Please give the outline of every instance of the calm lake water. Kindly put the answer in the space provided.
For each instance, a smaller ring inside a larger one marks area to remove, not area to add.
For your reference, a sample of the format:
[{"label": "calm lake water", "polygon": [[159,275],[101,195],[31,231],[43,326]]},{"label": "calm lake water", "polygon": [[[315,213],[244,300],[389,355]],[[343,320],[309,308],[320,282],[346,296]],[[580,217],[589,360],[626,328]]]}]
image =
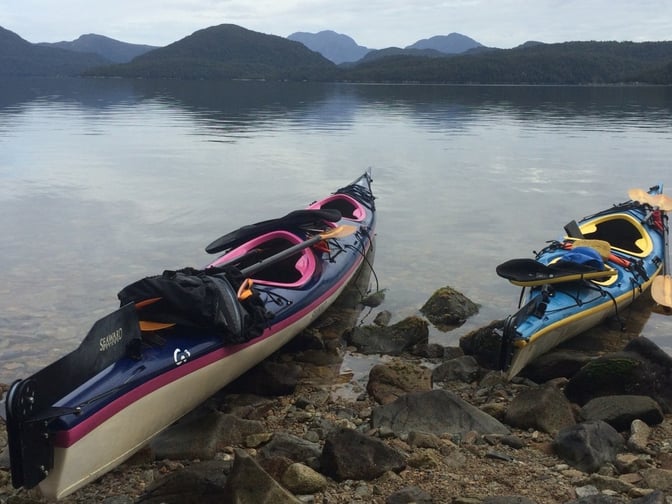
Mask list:
[{"label": "calm lake water", "polygon": [[[225,232],[299,208],[351,181],[367,168],[372,168],[379,215],[375,269],[381,288],[388,288],[384,306],[397,320],[414,313],[436,289],[449,284],[481,305],[481,312],[459,329],[446,333],[432,330],[432,341],[454,345],[462,334],[514,311],[520,291],[495,275],[495,265],[513,257],[529,257],[547,241],[560,236],[565,222],[627,199],[627,189],[663,183],[672,188],[672,87],[559,87],[344,85],[98,80],[14,80],[0,83],[0,382],[23,377],[75,347],[95,320],[117,307],[116,293],[131,281],[172,268],[204,265],[210,260],[203,247]],[[672,318],[652,313],[641,331],[672,353]]]}]

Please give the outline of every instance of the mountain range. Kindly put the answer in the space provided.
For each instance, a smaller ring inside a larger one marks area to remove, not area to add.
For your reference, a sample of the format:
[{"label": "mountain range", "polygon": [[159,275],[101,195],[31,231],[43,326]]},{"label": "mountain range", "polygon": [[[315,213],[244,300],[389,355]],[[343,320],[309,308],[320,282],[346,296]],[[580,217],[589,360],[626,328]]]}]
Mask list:
[{"label": "mountain range", "polygon": [[672,83],[672,42],[570,42],[555,44],[529,42],[512,49],[489,48],[466,36],[456,33],[424,39],[404,48],[370,49],[359,45],[350,37],[330,31],[315,33],[297,32],[286,38],[252,31],[236,25],[224,24],[203,29],[164,47],[157,48],[124,43],[98,35],[85,35],[74,41],[51,44],[31,44],[16,34],[0,27],[0,76],[47,76],[72,75],[121,77],[200,79],[244,79],[314,81],[492,84],[557,84]]}]

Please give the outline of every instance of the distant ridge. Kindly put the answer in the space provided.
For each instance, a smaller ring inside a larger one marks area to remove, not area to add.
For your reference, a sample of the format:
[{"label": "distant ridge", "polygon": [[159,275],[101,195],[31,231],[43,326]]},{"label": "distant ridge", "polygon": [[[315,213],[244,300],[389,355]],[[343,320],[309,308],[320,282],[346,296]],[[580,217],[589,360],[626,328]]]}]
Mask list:
[{"label": "distant ridge", "polygon": [[133,77],[200,79],[252,79],[325,80],[334,77],[335,66],[332,62],[298,42],[288,40],[282,37],[255,32],[233,24],[222,24],[197,31],[179,41],[139,56],[129,63],[90,70],[87,75]]},{"label": "distant ridge", "polygon": [[480,43],[464,35],[454,32],[447,35],[439,35],[426,39],[419,40],[413,44],[406,47],[406,49],[433,49],[448,54],[460,54],[476,48],[483,47]]},{"label": "distant ridge", "polygon": [[64,41],[53,43],[40,43],[39,45],[59,48],[79,52],[85,52],[97,54],[114,63],[125,63],[140,55],[157,48],[153,46],[127,43],[116,40],[102,35],[92,34],[81,35],[81,36],[73,41]]},{"label": "distant ridge", "polygon": [[0,76],[17,76],[21,77],[50,76],[73,76],[78,75],[87,68],[103,64],[107,61],[100,56],[88,53],[79,53],[53,47],[45,47],[28,42],[16,34],[0,26]]},{"label": "distant ridge", "polygon": [[337,64],[358,61],[368,53],[370,49],[359,45],[349,36],[329,30],[325,30],[317,33],[300,32],[296,32],[288,36],[288,39],[302,43],[311,50],[318,52],[328,59]]}]

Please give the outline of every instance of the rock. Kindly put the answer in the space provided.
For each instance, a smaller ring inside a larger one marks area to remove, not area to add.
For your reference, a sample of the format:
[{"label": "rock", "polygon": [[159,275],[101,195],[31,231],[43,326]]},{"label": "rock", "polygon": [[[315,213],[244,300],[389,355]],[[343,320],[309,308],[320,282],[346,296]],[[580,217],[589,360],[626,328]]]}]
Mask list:
[{"label": "rock", "polygon": [[422,431],[438,435],[447,434],[465,434],[470,431],[475,431],[482,434],[510,434],[509,429],[499,421],[472,405],[466,402],[453,393],[445,390],[431,390],[433,391],[411,393],[401,397],[394,402],[374,409],[372,413],[372,427],[377,428],[389,428],[398,436],[414,431]]},{"label": "rock", "polygon": [[346,335],[348,343],[356,347],[359,352],[366,354],[377,354],[398,355],[420,343],[427,343],[429,333],[428,322],[419,317],[412,316],[392,325],[384,327],[376,326],[358,326]]},{"label": "rock", "polygon": [[548,386],[536,387],[523,391],[512,400],[507,409],[504,422],[509,425],[523,429],[534,428],[551,434],[557,432],[576,423],[570,403],[561,391],[554,387]]},{"label": "rock", "polygon": [[444,330],[448,330],[460,326],[471,316],[478,313],[479,306],[464,296],[464,295],[449,287],[443,287],[434,292],[430,299],[419,309],[435,327]]},{"label": "rock", "polygon": [[263,425],[257,421],[240,419],[235,415],[214,412],[198,417],[188,417],[185,422],[180,422],[165,431],[151,441],[150,445],[157,459],[198,459],[205,460],[213,458],[217,451],[226,446],[243,444],[246,437],[253,434],[260,434],[263,430]]},{"label": "rock", "polygon": [[471,332],[461,337],[459,341],[459,345],[464,354],[474,356],[480,366],[489,369],[500,369],[501,349],[502,340],[501,335],[498,331],[503,327],[503,321],[499,320],[492,322],[487,326]]},{"label": "rock", "polygon": [[350,429],[340,429],[331,433],[325,441],[320,460],[321,471],[337,481],[342,481],[347,479],[360,480],[373,480],[388,471],[401,472],[406,466],[405,458],[401,453],[379,440]]},{"label": "rock", "polygon": [[379,312],[374,319],[373,323],[378,326],[388,326],[392,318],[392,313],[386,310],[382,310],[384,311]]},{"label": "rock", "polygon": [[672,492],[672,470],[661,469],[652,467],[652,468],[643,469],[640,473],[649,488],[659,490],[667,493]]},{"label": "rock", "polygon": [[286,470],[282,477],[281,482],[286,488],[295,494],[311,494],[322,491],[326,488],[328,483],[326,478],[321,474],[306,465],[299,463],[293,463]]},{"label": "rock", "polygon": [[424,432],[413,431],[409,432],[407,441],[409,445],[414,448],[426,448],[439,449],[442,443],[440,438],[437,435]]},{"label": "rock", "polygon": [[378,403],[385,404],[389,403],[395,400],[399,397],[413,391],[424,391],[431,390],[432,386],[432,371],[415,363],[399,360],[395,360],[389,363],[375,365],[369,373],[369,379],[367,385],[367,391]]},{"label": "rock", "polygon": [[198,468],[192,467],[178,471],[158,480],[141,496],[135,502],[139,504],[220,504],[223,500],[225,493],[224,489],[225,481],[214,482],[199,472]]},{"label": "rock", "polygon": [[490,496],[486,497],[482,500],[482,504],[536,504],[534,500],[524,496],[516,496],[518,495],[507,496],[501,495],[503,496]]},{"label": "rock", "polygon": [[649,425],[653,425],[661,423],[664,417],[659,405],[651,398],[647,396],[631,395],[611,395],[592,399],[581,408],[580,415],[584,420],[603,420],[611,425],[620,432],[628,429],[634,420],[639,419]]},{"label": "rock", "polygon": [[433,500],[431,496],[420,488],[416,486],[411,486],[402,489],[392,494],[386,499],[385,504],[432,504]]},{"label": "rock", "polygon": [[224,487],[224,493],[218,502],[224,502],[232,504],[248,504],[253,503],[266,504],[301,504],[301,502],[266,473],[244,450],[236,449],[233,467]]},{"label": "rock", "polygon": [[360,303],[364,306],[369,307],[376,307],[382,304],[385,298],[385,293],[387,289],[382,289],[375,292],[361,299]]},{"label": "rock", "polygon": [[630,341],[622,352],[611,353],[590,362],[568,381],[565,392],[570,401],[583,405],[593,398],[608,395],[644,395],[653,398],[660,406],[664,413],[672,413],[672,358],[651,341],[643,337],[639,337]]},{"label": "rock", "polygon": [[457,380],[469,383],[477,381],[482,370],[474,357],[465,355],[460,357],[448,360],[436,367],[432,372],[432,380],[435,382],[441,382]]},{"label": "rock", "polygon": [[295,390],[300,379],[302,370],[300,366],[295,363],[289,362],[280,363],[267,359],[248,371],[236,380],[226,387],[228,391],[243,392],[265,396],[275,396],[292,394]]},{"label": "rock", "polygon": [[318,443],[311,442],[287,433],[280,432],[273,435],[271,441],[262,447],[259,451],[259,456],[263,458],[269,459],[281,457],[288,459],[294,462],[304,462],[319,457],[322,452]]},{"label": "rock", "polygon": [[561,377],[570,378],[576,374],[581,368],[591,360],[590,356],[583,352],[569,349],[557,349],[549,352],[538,357],[528,364],[519,375],[538,383],[544,383],[550,380]]},{"label": "rock", "polygon": [[651,431],[651,428],[646,423],[636,418],[631,424],[630,429],[630,435],[627,441],[627,445],[632,451],[645,453],[649,453],[648,442]]},{"label": "rock", "polygon": [[617,455],[624,445],[623,439],[615,429],[605,422],[600,420],[579,423],[561,430],[553,442],[553,448],[557,455],[574,467],[582,471],[590,473],[595,472],[606,463],[615,463]]}]

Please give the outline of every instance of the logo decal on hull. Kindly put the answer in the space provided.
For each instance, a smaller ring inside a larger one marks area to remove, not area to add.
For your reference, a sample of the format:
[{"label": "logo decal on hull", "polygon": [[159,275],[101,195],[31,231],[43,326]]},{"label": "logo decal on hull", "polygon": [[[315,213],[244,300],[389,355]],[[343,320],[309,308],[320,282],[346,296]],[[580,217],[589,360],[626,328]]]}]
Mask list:
[{"label": "logo decal on hull", "polygon": [[187,350],[182,350],[178,348],[176,348],[173,355],[175,364],[179,366],[180,365],[186,362],[190,356],[190,352]]}]

